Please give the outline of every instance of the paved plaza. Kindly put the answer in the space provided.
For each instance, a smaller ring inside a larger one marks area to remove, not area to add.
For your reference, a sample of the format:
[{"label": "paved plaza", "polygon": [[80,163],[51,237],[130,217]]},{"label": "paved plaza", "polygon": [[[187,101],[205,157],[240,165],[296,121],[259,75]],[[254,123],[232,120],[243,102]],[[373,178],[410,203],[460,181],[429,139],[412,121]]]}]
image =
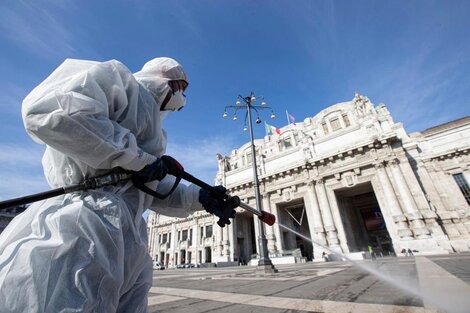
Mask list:
[{"label": "paved plaza", "polygon": [[[190,313],[205,312],[223,313],[236,312],[263,312],[267,313],[296,312],[379,312],[383,313],[400,312],[470,312],[470,255],[447,255],[439,256],[396,258],[385,258],[374,261],[368,260],[362,261],[356,267],[346,262],[309,263],[275,266],[280,272],[271,276],[256,276],[254,267],[201,268],[155,271],[153,285],[149,295],[149,312],[186,312]],[[372,270],[391,278],[392,284],[384,282],[381,278],[371,274]]]}]

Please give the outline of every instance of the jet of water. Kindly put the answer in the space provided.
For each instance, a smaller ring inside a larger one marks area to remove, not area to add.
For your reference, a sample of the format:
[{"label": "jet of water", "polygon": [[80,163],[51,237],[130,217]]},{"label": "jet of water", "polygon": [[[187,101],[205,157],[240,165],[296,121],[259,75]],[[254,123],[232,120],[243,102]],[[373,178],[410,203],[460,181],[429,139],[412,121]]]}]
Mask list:
[{"label": "jet of water", "polygon": [[[455,302],[446,300],[451,297],[448,297],[443,293],[439,299],[436,298],[435,294],[431,296],[423,293],[416,284],[410,279],[405,279],[404,277],[392,276],[391,275],[379,270],[376,267],[375,263],[371,263],[357,262],[349,258],[345,255],[317,242],[306,236],[292,229],[285,225],[278,223],[279,227],[280,227],[314,244],[321,247],[344,260],[350,262],[353,266],[371,274],[383,281],[414,296],[421,298],[426,303],[440,310],[434,312],[445,312],[466,313],[470,312],[470,307],[468,306],[457,305]],[[427,310],[426,312],[431,312]]]}]

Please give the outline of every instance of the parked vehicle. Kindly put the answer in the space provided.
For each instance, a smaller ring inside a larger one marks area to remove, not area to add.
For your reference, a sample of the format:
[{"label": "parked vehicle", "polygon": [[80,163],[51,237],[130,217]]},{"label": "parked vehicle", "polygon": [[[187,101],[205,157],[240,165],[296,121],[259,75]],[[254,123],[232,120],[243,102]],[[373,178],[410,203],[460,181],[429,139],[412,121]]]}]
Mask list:
[{"label": "parked vehicle", "polygon": [[157,261],[154,264],[154,269],[159,270],[164,270],[166,269],[165,265],[164,265],[161,263]]}]

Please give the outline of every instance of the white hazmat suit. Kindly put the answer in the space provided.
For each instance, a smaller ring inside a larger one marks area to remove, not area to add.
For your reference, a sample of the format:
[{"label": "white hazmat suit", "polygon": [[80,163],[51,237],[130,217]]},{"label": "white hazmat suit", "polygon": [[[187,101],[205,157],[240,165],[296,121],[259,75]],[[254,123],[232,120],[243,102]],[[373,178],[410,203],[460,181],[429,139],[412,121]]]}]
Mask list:
[{"label": "white hazmat suit", "polygon": [[[152,283],[152,263],[147,251],[147,233],[142,214],[146,207],[169,216],[182,217],[203,208],[198,201],[199,187],[181,185],[165,200],[156,199],[140,191],[129,183],[65,195],[32,204],[26,211],[15,218],[0,236],[0,312],[100,312],[147,312],[147,293]],[[102,175],[117,167],[137,172],[164,154],[166,146],[166,134],[162,127],[163,113],[159,107],[170,90],[168,80],[187,80],[184,70],[176,61],[168,58],[157,58],[147,63],[142,70],[134,75],[119,61],[96,62],[68,59],[24,99],[22,110],[25,127],[35,141],[47,146],[42,162],[48,183],[54,188],[78,183],[89,177]],[[169,190],[174,180],[170,175],[159,182],[148,183],[147,186],[159,192]]]}]

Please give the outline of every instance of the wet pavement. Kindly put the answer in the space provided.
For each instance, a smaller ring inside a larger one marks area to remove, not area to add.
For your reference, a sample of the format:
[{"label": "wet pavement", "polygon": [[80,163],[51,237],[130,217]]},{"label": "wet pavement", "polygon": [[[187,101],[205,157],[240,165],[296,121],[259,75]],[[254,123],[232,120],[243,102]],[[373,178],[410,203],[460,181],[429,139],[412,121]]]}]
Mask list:
[{"label": "wet pavement", "polygon": [[392,284],[386,282],[362,268],[344,262],[308,263],[276,266],[280,273],[266,276],[256,275],[254,267],[201,268],[155,271],[153,286],[149,294],[149,312],[270,312],[395,312],[438,312],[437,304],[441,312],[465,312],[470,305],[470,255],[448,255],[441,256],[389,258],[361,261],[358,266],[371,269],[392,279]]}]

